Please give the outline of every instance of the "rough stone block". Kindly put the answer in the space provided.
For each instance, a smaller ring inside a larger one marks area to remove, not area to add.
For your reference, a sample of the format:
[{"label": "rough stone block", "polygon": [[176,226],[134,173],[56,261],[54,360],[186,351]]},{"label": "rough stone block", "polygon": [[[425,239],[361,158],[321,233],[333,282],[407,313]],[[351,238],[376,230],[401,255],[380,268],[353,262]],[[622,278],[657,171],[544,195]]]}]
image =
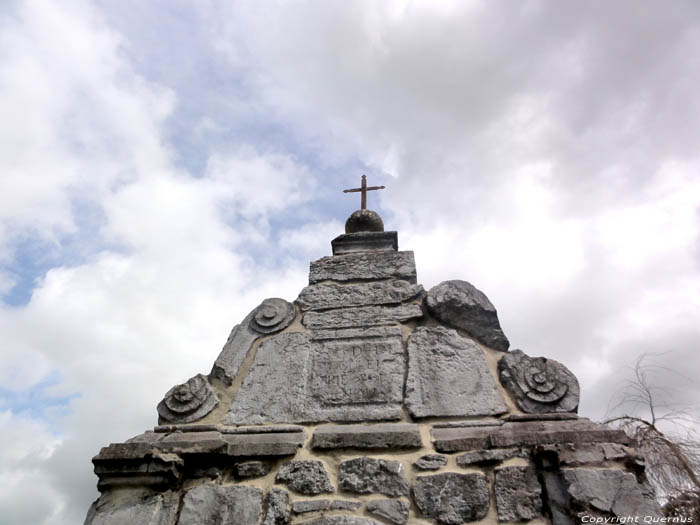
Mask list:
[{"label": "rough stone block", "polygon": [[410,507],[408,502],[400,499],[396,500],[390,500],[371,500],[367,503],[366,508],[368,512],[384,519],[393,524],[399,525],[403,525],[408,522],[409,509]]},{"label": "rough stone block", "polygon": [[289,506],[289,496],[287,492],[278,488],[271,488],[267,495],[265,503],[266,510],[263,525],[286,525],[290,522],[291,516]]},{"label": "rough stone block", "polygon": [[275,422],[367,421],[381,419],[396,419],[400,418],[405,364],[401,336],[332,340],[319,342],[311,341],[308,333],[284,333],[266,341],[258,348],[253,365],[238,394],[232,403],[225,421],[230,424],[255,424]]},{"label": "rough stone block", "polygon": [[307,286],[301,292],[297,301],[303,311],[312,310],[322,310],[334,308],[375,305],[396,304],[413,299],[423,292],[423,287],[403,280],[392,279],[383,281],[349,284],[323,283]]},{"label": "rough stone block", "polygon": [[406,407],[413,417],[496,415],[505,412],[507,408],[492,376],[483,353],[469,340],[458,335],[455,330],[439,327],[430,328],[418,327],[408,339],[408,374],[406,386]]},{"label": "rough stone block", "polygon": [[488,448],[490,434],[498,429],[498,426],[479,426],[477,427],[460,427],[432,428],[431,433],[435,449],[440,452],[451,452],[466,451],[474,449]]},{"label": "rough stone block", "polygon": [[300,500],[293,502],[292,507],[292,512],[295,514],[300,514],[320,511],[327,510],[330,506],[330,500],[326,499],[320,499],[315,500]]},{"label": "rough stone block", "polygon": [[302,446],[306,435],[302,432],[288,433],[280,433],[242,434],[222,435],[228,445],[227,452],[228,456],[256,456],[279,457],[295,454],[298,448]]},{"label": "rough stone block", "polygon": [[638,516],[640,520],[647,516],[654,517],[661,517],[661,511],[654,497],[653,491],[646,485],[639,484],[633,474],[621,470],[611,469],[564,469],[562,473],[568,492],[572,499],[574,504],[580,508],[611,513],[618,517],[627,516]]},{"label": "rough stone block", "polygon": [[378,448],[420,448],[422,443],[419,426],[411,424],[378,424],[374,425],[330,425],[317,428],[313,436],[311,444],[312,448],[321,450],[344,448],[369,449]]},{"label": "rough stone block", "polygon": [[494,490],[498,516],[499,521],[528,521],[541,516],[542,509],[541,490],[534,467],[501,467],[495,470]]},{"label": "rough stone block", "polygon": [[409,485],[403,473],[403,468],[400,462],[365,457],[361,457],[341,462],[338,476],[340,488],[346,491],[365,494],[370,493],[379,493],[391,496],[408,495]]},{"label": "rough stone block", "polygon": [[348,516],[324,516],[305,523],[302,525],[383,525],[383,524],[374,520],[365,518]]},{"label": "rough stone block", "polygon": [[354,327],[366,327],[380,325],[391,325],[422,317],[423,313],[421,306],[417,304],[404,304],[395,306],[367,306],[335,309],[319,312],[309,311],[304,314],[302,323],[309,329],[324,329]]},{"label": "rough stone block", "polygon": [[177,514],[179,499],[176,493],[168,492],[143,497],[143,493],[135,492],[132,497],[116,500],[109,494],[102,495],[89,509],[84,525],[121,525],[128,524],[151,525],[174,525]]},{"label": "rough stone block", "polygon": [[485,294],[466,281],[452,280],[443,282],[430,289],[426,298],[426,305],[437,319],[447,324],[464,330],[480,342],[487,346],[496,350],[507,351],[510,343],[501,329],[496,310]]},{"label": "rough stone block", "polygon": [[491,434],[490,441],[492,447],[507,447],[527,445],[535,445],[553,443],[572,443],[577,444],[581,443],[612,442],[628,444],[631,439],[621,430],[613,429],[605,425],[594,423],[584,417],[576,420],[562,421],[546,421],[512,422],[505,423],[498,431]]},{"label": "rough stone block", "polygon": [[269,463],[260,461],[248,461],[246,462],[236,464],[235,468],[236,476],[240,478],[253,478],[265,476],[270,472],[271,466]]},{"label": "rough stone block", "polygon": [[216,523],[222,525],[234,525],[258,523],[261,518],[262,510],[262,491],[254,487],[238,485],[226,486],[207,483],[196,487],[188,491],[183,499],[178,525],[200,525],[204,523]]},{"label": "rough stone block", "polygon": [[431,454],[422,456],[413,463],[414,468],[418,470],[427,471],[431,471],[438,470],[447,464],[447,459],[444,455],[438,454]]},{"label": "rough stone block", "polygon": [[387,250],[398,251],[397,231],[390,231],[388,232],[360,232],[344,234],[337,237],[331,241],[333,255],[340,255],[350,253],[372,251],[383,251]]},{"label": "rough stone block", "polygon": [[361,502],[357,501],[347,500],[333,500],[330,505],[330,510],[350,510],[348,511],[357,510],[361,506]]},{"label": "rough stone block", "polygon": [[294,460],[288,462],[283,465],[277,475],[276,480],[278,482],[286,483],[289,488],[295,492],[306,495],[315,495],[325,493],[331,493],[336,491],[331,483],[328,473],[322,462],[317,460]]},{"label": "rough stone block", "polygon": [[309,283],[312,284],[327,280],[337,281],[394,279],[403,279],[416,284],[416,269],[413,251],[375,251],[373,252],[352,253],[327,257],[311,262],[310,266]]},{"label": "rough stone block", "polygon": [[422,515],[428,518],[434,518],[438,523],[448,525],[457,525],[467,522],[476,521],[485,517],[489,509],[489,487],[485,476],[480,473],[461,474],[457,473],[443,473],[426,476],[418,476],[413,489],[413,498]]},{"label": "rough stone block", "polygon": [[516,457],[526,458],[530,455],[528,451],[518,448],[506,448],[504,449],[490,449],[470,451],[457,457],[456,460],[458,466],[467,467],[474,465],[478,465],[496,463]]},{"label": "rough stone block", "polygon": [[532,413],[575,412],[578,407],[580,391],[577,379],[565,366],[554,360],[543,358],[531,358],[518,349],[504,355],[499,361],[498,367],[500,380],[504,386],[513,396],[519,408],[525,412]]}]

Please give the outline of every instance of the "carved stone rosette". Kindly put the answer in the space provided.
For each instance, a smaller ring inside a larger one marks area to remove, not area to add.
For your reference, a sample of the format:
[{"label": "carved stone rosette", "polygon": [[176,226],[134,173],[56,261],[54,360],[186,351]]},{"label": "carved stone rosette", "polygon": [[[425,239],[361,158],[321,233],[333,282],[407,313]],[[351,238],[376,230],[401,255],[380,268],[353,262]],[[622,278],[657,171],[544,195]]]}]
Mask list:
[{"label": "carved stone rosette", "polygon": [[249,324],[250,328],[256,332],[264,334],[270,334],[282,330],[288,326],[294,318],[296,313],[293,305],[285,300],[278,298],[270,298],[264,300],[256,310],[254,315]]},{"label": "carved stone rosette", "polygon": [[165,420],[174,423],[189,423],[201,419],[213,410],[219,402],[218,398],[204,375],[198,374],[182,384],[177,385],[168,391],[157,407],[158,414]]},{"label": "carved stone rosette", "polygon": [[528,413],[576,412],[578,407],[580,391],[577,379],[566,367],[559,362],[541,357],[537,358],[530,357],[520,350],[515,350],[504,355],[499,361],[498,367],[500,380],[503,385],[514,397],[519,408]]}]

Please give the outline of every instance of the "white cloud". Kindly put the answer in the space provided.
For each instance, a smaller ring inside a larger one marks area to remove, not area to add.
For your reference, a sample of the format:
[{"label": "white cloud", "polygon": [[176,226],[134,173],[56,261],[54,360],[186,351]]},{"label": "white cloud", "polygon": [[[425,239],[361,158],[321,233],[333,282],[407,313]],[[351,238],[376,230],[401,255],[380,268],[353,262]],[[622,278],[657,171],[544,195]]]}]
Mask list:
[{"label": "white cloud", "polygon": [[[47,240],[60,252],[65,234],[72,232],[80,245],[85,229],[95,230],[85,251],[43,275],[26,307],[0,308],[0,328],[4,341],[0,385],[20,393],[55,375],[60,380],[46,389],[51,396],[73,396],[66,410],[45,409],[40,420],[0,413],[9,443],[0,457],[0,512],[9,524],[81,522],[95,493],[89,460],[103,445],[129,437],[155,424],[155,405],[168,387],[210,367],[231,328],[265,296],[294,297],[305,283],[308,260],[329,254],[329,240],[343,231],[335,200],[310,212],[305,209],[358,165],[387,179],[388,190],[370,199],[382,209],[387,229],[398,229],[401,249],[415,249],[420,281],[428,287],[453,277],[470,280],[490,296],[515,347],[563,361],[582,381],[584,414],[601,414],[623,368],[640,353],[672,348],[685,367],[697,367],[698,237],[697,137],[700,131],[697,15],[692,1],[670,9],[659,1],[642,11],[633,3],[582,5],[530,2],[517,7],[489,2],[353,2],[341,6],[308,1],[276,4],[207,2],[184,14],[166,5],[122,2],[97,6],[76,0],[59,3],[17,3],[0,36],[0,260],[12,268],[15,240],[23,236]],[[75,210],[84,203],[98,209],[99,224],[87,224]],[[181,167],[195,155],[204,165],[196,177]],[[13,273],[2,271],[0,288],[10,289]],[[187,35],[167,30],[188,27]]]}]

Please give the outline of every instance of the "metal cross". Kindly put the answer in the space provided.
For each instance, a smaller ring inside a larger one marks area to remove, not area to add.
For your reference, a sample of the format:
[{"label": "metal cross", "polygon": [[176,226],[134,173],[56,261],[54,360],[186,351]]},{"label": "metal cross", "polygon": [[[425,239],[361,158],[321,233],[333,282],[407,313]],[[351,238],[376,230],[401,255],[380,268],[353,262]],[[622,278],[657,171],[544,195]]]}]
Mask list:
[{"label": "metal cross", "polygon": [[366,196],[368,191],[376,190],[385,189],[385,186],[377,186],[367,187],[366,179],[366,175],[362,175],[361,186],[360,188],[348,189],[343,190],[344,193],[355,192],[361,192],[361,209],[364,210],[366,209],[366,203],[367,199]]}]

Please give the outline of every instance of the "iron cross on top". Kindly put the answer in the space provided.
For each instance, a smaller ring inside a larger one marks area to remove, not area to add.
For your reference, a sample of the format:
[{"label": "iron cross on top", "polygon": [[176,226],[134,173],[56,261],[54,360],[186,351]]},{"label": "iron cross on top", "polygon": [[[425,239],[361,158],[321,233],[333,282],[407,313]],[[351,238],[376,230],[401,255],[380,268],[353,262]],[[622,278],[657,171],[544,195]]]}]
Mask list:
[{"label": "iron cross on top", "polygon": [[344,193],[355,192],[361,192],[361,209],[364,210],[366,209],[367,191],[385,189],[385,186],[376,186],[368,187],[366,180],[366,175],[362,175],[361,184],[361,188],[347,189],[343,190]]}]

